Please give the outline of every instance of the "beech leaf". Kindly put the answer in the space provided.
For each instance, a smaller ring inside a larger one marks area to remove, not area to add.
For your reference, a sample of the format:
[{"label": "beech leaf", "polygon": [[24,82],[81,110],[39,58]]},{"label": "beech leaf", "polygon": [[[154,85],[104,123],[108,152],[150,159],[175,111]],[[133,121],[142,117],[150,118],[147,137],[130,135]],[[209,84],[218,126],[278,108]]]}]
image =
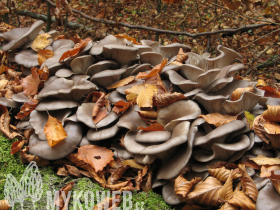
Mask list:
[{"label": "beech leaf", "polygon": [[135,77],[134,76],[131,76],[127,77],[123,79],[118,81],[111,85],[105,88],[109,89],[112,89],[120,87],[126,85],[135,80]]},{"label": "beech leaf", "polygon": [[22,80],[23,92],[27,97],[34,95],[38,92],[38,87],[41,81],[39,77],[39,75],[36,68],[31,68],[31,70],[32,74],[26,77]]},{"label": "beech leaf", "polygon": [[255,204],[243,191],[237,191],[234,195],[228,202],[228,203],[233,205],[237,207],[241,207],[243,209],[250,210],[254,210],[256,209]]},{"label": "beech leaf", "polygon": [[234,116],[227,115],[223,115],[219,113],[209,113],[211,114],[204,115],[200,115],[198,116],[203,118],[208,122],[206,123],[213,124],[217,127],[221,126],[222,125],[226,124],[232,121],[237,120],[238,115]]},{"label": "beech leaf", "polygon": [[31,112],[35,109],[38,104],[38,100],[37,99],[33,99],[29,101],[24,103],[20,110],[20,111],[15,118],[21,120],[30,115]]},{"label": "beech leaf", "polygon": [[165,57],[164,59],[161,63],[161,64],[156,65],[148,74],[146,72],[142,72],[138,73],[138,76],[137,74],[136,79],[141,79],[151,77],[157,74],[157,73],[161,73],[160,72],[165,66],[168,62],[168,61]]},{"label": "beech leaf", "polygon": [[120,38],[124,38],[128,40],[129,41],[130,41],[134,44],[139,45],[143,45],[135,40],[137,39],[135,38],[129,37],[128,35],[124,34],[125,35],[122,34],[118,34],[113,36]]},{"label": "beech leaf", "polygon": [[43,33],[45,34],[39,34],[33,42],[31,47],[34,51],[39,52],[37,51],[42,50],[48,46],[52,43],[52,40],[48,38],[51,38],[51,35],[47,33]]},{"label": "beech leaf", "polygon": [[185,99],[188,97],[186,97],[181,93],[173,92],[175,93],[171,93],[157,94],[155,96],[155,100],[158,108],[159,107],[163,107],[167,106],[172,103],[179,100]]},{"label": "beech leaf", "polygon": [[279,104],[278,106],[273,106],[267,105],[268,109],[267,110],[262,113],[264,114],[262,114],[264,119],[274,122],[280,122],[280,108]]},{"label": "beech leaf", "polygon": [[22,149],[25,143],[25,141],[23,140],[19,140],[15,142],[14,142],[11,147],[11,151],[10,154],[13,155]]},{"label": "beech leaf", "polygon": [[[227,181],[228,178],[231,173],[232,172],[224,167],[220,167],[222,168],[208,168],[209,174],[214,177],[218,179],[218,180],[223,182]],[[232,179],[236,179],[242,176],[240,175],[242,174],[234,173],[233,173],[232,178]]]},{"label": "beech leaf", "polygon": [[123,164],[124,165],[128,165],[132,168],[138,169],[142,170],[144,167],[144,165],[138,163],[133,159],[128,159],[124,161]]},{"label": "beech leaf", "polygon": [[261,165],[280,165],[280,159],[278,158],[272,158],[261,155],[256,156],[258,157],[252,158],[248,158],[251,160],[255,162],[256,164]]},{"label": "beech leaf", "polygon": [[279,93],[278,89],[270,87],[271,86],[260,86],[262,87],[257,87],[260,89],[265,91],[265,92],[264,96],[267,97],[280,98],[280,91]]},{"label": "beech leaf", "polygon": [[233,92],[231,96],[231,101],[235,101],[239,99],[241,97],[242,93],[246,92],[250,92],[254,93],[254,88],[252,87],[247,87],[245,88],[238,88],[235,90]]},{"label": "beech leaf", "polygon": [[275,171],[276,170],[280,170],[280,165],[274,165],[270,166],[266,165],[262,165],[264,166],[261,166],[261,170],[260,177],[266,178],[264,177],[269,177],[271,176],[271,172]]},{"label": "beech leaf", "polygon": [[102,92],[101,95],[94,105],[92,113],[92,117],[94,124],[96,124],[106,117],[107,115],[107,109],[104,107],[105,103],[105,93]]},{"label": "beech leaf", "polygon": [[224,185],[221,189],[219,193],[219,200],[220,198],[223,202],[226,201],[227,201],[232,198],[233,194],[233,179],[232,172],[234,171],[230,171],[230,173]]},{"label": "beech leaf", "polygon": [[143,127],[138,127],[138,130],[149,131],[165,131],[164,128],[165,127],[158,123],[153,123],[153,124],[145,128]]},{"label": "beech leaf", "polygon": [[48,59],[54,56],[54,52],[53,52],[50,50],[39,50],[37,56],[38,62],[40,66]]},{"label": "beech leaf", "polygon": [[194,185],[201,181],[201,178],[197,178],[197,177],[194,178],[190,181],[189,181],[182,176],[184,175],[179,175],[175,180],[174,190],[177,197],[180,198],[185,198],[186,196],[190,191]]},{"label": "beech leaf", "polygon": [[124,100],[118,100],[120,101],[116,102],[114,108],[111,110],[118,114],[125,111],[130,107],[131,107],[132,104],[128,102],[122,101]]},{"label": "beech leaf", "polygon": [[138,104],[139,108],[144,107],[153,107],[153,97],[157,92],[158,91],[156,86],[154,85],[152,85],[146,84],[144,89],[140,92],[136,100],[137,104]]}]

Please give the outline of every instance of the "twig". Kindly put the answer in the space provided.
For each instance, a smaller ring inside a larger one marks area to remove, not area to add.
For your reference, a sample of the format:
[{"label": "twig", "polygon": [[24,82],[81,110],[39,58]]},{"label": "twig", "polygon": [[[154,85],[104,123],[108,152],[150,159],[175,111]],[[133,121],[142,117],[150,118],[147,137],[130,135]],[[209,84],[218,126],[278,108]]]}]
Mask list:
[{"label": "twig", "polygon": [[276,68],[278,69],[273,69],[268,71],[260,72],[252,74],[252,76],[258,75],[271,72],[275,71],[279,71],[280,69],[280,68]]}]

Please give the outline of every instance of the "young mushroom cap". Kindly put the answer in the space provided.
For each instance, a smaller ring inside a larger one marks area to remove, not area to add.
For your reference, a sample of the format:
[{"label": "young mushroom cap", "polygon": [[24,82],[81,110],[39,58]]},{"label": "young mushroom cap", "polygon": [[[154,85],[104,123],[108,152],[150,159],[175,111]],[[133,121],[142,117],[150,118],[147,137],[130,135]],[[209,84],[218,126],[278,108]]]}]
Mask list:
[{"label": "young mushroom cap", "polygon": [[127,102],[126,97],[122,94],[121,94],[115,90],[116,91],[111,92],[108,98],[110,102],[114,104],[115,103],[121,100],[125,101],[126,102]]},{"label": "young mushroom cap", "polygon": [[[142,64],[138,66],[132,71],[130,73],[128,76],[132,75],[136,75],[140,72],[144,72],[148,70],[150,67],[151,69],[151,64],[147,63],[143,63],[145,64]],[[125,75],[127,72],[129,71],[125,72]]]},{"label": "young mushroom cap", "polygon": [[55,76],[61,78],[67,78],[75,74],[72,70],[63,68],[64,69],[58,69],[60,70],[56,71]]},{"label": "young mushroom cap", "polygon": [[11,99],[9,99],[5,97],[0,97],[0,104],[5,106],[8,107],[15,108],[19,107],[20,104],[16,102]]},{"label": "young mushroom cap", "polygon": [[161,63],[164,58],[163,55],[159,54],[160,53],[150,52],[145,52],[140,55],[140,61],[143,65],[143,63],[148,63],[152,65],[153,66],[155,66]]},{"label": "young mushroom cap", "polygon": [[23,103],[30,101],[30,99],[22,92],[15,94],[12,95],[12,99],[14,102]]},{"label": "young mushroom cap", "polygon": [[123,147],[118,144],[114,143],[113,143],[110,148],[110,149],[114,150],[114,157],[119,158],[126,159],[124,160],[132,158],[133,154],[129,152]]},{"label": "young mushroom cap", "polygon": [[195,95],[194,100],[198,101],[198,103],[202,105],[208,112],[209,113],[222,113],[222,114],[226,113],[226,110],[223,108],[222,103],[229,98],[226,96],[220,95],[210,96],[204,93],[199,93]]},{"label": "young mushroom cap", "polygon": [[138,154],[134,156],[134,160],[138,163],[146,165],[147,164],[151,164],[155,161],[156,157],[155,155],[142,155]]},{"label": "young mushroom cap", "polygon": [[145,52],[152,52],[152,48],[150,46],[144,45],[139,45],[133,44],[133,47],[138,48],[138,54],[140,55]]},{"label": "young mushroom cap", "polygon": [[151,47],[153,52],[157,53],[161,53],[160,44],[159,42],[148,40],[141,40],[142,45]]},{"label": "young mushroom cap", "polygon": [[67,48],[72,48],[76,45],[75,44],[72,40],[66,39],[61,39],[54,41],[52,44],[53,50],[54,52],[64,47]]},{"label": "young mushroom cap", "polygon": [[32,134],[29,141],[29,152],[42,158],[49,160],[54,160],[58,159],[63,158],[68,155],[71,154],[80,143],[82,139],[82,126],[78,123],[71,122],[67,122],[64,127],[66,134],[67,132],[67,137],[62,141],[52,147],[50,147],[47,141],[41,141],[37,135],[36,134]]}]

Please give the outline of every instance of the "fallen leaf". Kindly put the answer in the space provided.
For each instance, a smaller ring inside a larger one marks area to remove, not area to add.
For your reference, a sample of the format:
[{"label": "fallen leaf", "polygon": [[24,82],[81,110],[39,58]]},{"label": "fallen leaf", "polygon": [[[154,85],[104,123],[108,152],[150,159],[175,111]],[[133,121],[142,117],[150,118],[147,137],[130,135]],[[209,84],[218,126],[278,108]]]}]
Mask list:
[{"label": "fallen leaf", "polygon": [[138,171],[138,175],[136,179],[135,180],[136,185],[135,188],[136,190],[140,190],[140,186],[142,181],[143,181],[144,177],[148,172],[148,167],[147,165],[140,171]]},{"label": "fallen leaf", "polygon": [[154,111],[138,111],[139,116],[143,119],[144,118],[151,118],[156,119],[158,115],[158,112]]},{"label": "fallen leaf", "polygon": [[27,97],[34,95],[38,92],[38,87],[40,83],[41,82],[38,74],[36,68],[31,68],[31,70],[32,74],[26,77],[22,80],[23,92]]},{"label": "fallen leaf", "polygon": [[201,178],[197,178],[197,177],[194,178],[190,181],[189,181],[182,176],[184,175],[180,175],[175,179],[174,190],[174,191],[176,195],[179,199],[181,198],[185,198],[186,196],[190,191],[194,185],[201,181]]},{"label": "fallen leaf", "polygon": [[25,143],[28,144],[30,137],[34,132],[34,129],[27,129],[25,130],[24,131]]},{"label": "fallen leaf", "polygon": [[52,43],[51,36],[50,34],[46,33],[42,34],[39,34],[33,42],[31,47],[34,51],[39,52],[37,51],[42,50],[48,46]]},{"label": "fallen leaf", "polygon": [[122,166],[118,168],[114,171],[112,172],[110,177],[108,179],[108,184],[116,184],[117,182],[122,176],[125,172],[130,166],[128,165],[122,165]]},{"label": "fallen leaf", "polygon": [[10,154],[13,155],[22,149],[25,143],[25,141],[23,140],[19,140],[15,142],[14,142],[11,147],[11,151]]},{"label": "fallen leaf", "polygon": [[219,199],[223,202],[227,201],[231,199],[233,195],[233,175],[232,177],[233,171],[231,170],[229,175],[228,176],[228,177],[224,185],[219,192]]},{"label": "fallen leaf", "polygon": [[265,86],[261,87],[257,87],[260,89],[265,91],[264,97],[267,97],[280,98],[280,91],[279,93],[278,89],[270,87],[271,86]]},{"label": "fallen leaf", "polygon": [[260,170],[261,168],[261,166],[260,166],[253,161],[248,159],[250,158],[246,157],[246,158],[241,160],[241,161],[238,163],[243,164],[247,167],[252,167],[254,169]]},{"label": "fallen leaf", "polygon": [[239,208],[230,204],[227,202],[219,209],[217,210],[239,210]]},{"label": "fallen leaf", "polygon": [[84,160],[79,159],[76,153],[73,153],[67,156],[65,157],[77,166],[85,170],[88,170],[89,167],[88,164],[83,161]]},{"label": "fallen leaf", "polygon": [[9,81],[5,79],[1,79],[3,80],[0,80],[0,90],[4,90]]},{"label": "fallen leaf", "polygon": [[[209,174],[214,177],[218,179],[219,181],[226,182],[228,178],[231,173],[232,172],[224,167],[220,168],[208,168]],[[232,176],[233,179],[237,179],[237,178],[241,177],[241,174],[235,173],[233,173]]]},{"label": "fallen leaf", "polygon": [[222,203],[221,202],[219,199],[219,192],[223,186],[219,180],[213,177],[209,177],[204,181],[202,181],[195,185],[193,191],[189,193],[186,197],[186,200],[190,200],[195,202],[199,204],[205,205],[218,206]]},{"label": "fallen leaf", "polygon": [[199,115],[199,117],[201,117],[207,121],[207,123],[212,124],[213,124],[217,127],[221,126],[222,125],[226,124],[232,121],[237,120],[238,115],[234,116],[227,115],[223,115],[219,113],[209,113],[211,114],[203,115]]},{"label": "fallen leaf", "polygon": [[176,60],[174,60],[182,64],[188,59],[188,55],[186,52],[185,54],[182,48],[180,48],[178,53],[176,57]]},{"label": "fallen leaf", "polygon": [[134,76],[131,76],[127,77],[123,79],[118,81],[111,85],[105,88],[109,89],[112,89],[120,87],[126,85],[135,80],[135,77]]},{"label": "fallen leaf", "polygon": [[259,79],[257,82],[256,87],[263,86],[267,86],[267,85],[263,79]]},{"label": "fallen leaf", "polygon": [[13,94],[14,96],[14,92],[12,90],[8,89],[7,88],[5,95],[6,98],[11,99],[12,97]]},{"label": "fallen leaf", "polygon": [[276,123],[267,121],[267,123],[266,121],[263,128],[266,133],[275,135],[276,134],[280,134],[280,125]]},{"label": "fallen leaf", "polygon": [[280,159],[278,158],[272,158],[261,155],[256,156],[258,157],[252,158],[248,158],[253,161],[259,165],[280,165]]},{"label": "fallen leaf", "polygon": [[145,84],[145,88],[141,91],[137,97],[136,101],[139,107],[139,108],[144,107],[153,107],[153,97],[158,91],[156,86],[154,85]]},{"label": "fallen leaf", "polygon": [[280,108],[279,104],[278,106],[274,106],[268,105],[266,106],[268,107],[266,111],[262,112],[264,113],[262,114],[264,119],[274,122],[280,122]]},{"label": "fallen leaf", "polygon": [[47,123],[46,123],[44,128],[44,132],[46,136],[49,146],[52,147],[58,143],[64,140],[67,136],[67,135],[62,125],[62,122],[56,119],[56,118],[49,115]]},{"label": "fallen leaf", "polygon": [[237,10],[241,4],[241,0],[222,0],[222,1],[229,9],[233,10]]},{"label": "fallen leaf", "polygon": [[114,201],[116,201],[120,203],[120,195],[116,195],[113,197],[107,197],[100,203],[94,206],[93,210],[108,210],[111,206],[112,208],[113,202]]},{"label": "fallen leaf", "polygon": [[270,166],[265,165],[261,166],[261,170],[260,177],[265,178],[265,177],[269,177],[271,176],[271,172],[276,170],[280,170],[280,165],[274,165]]},{"label": "fallen leaf", "polygon": [[151,77],[157,74],[157,73],[161,73],[160,72],[165,66],[168,62],[168,61],[165,57],[164,59],[161,63],[161,64],[156,65],[148,74],[146,72],[142,72],[138,73],[138,76],[137,74],[136,79],[141,79]]},{"label": "fallen leaf", "polygon": [[246,111],[244,113],[250,128],[251,129],[253,130],[254,126],[254,123],[253,125],[254,122],[254,118],[255,120],[254,114],[253,116],[250,112]]},{"label": "fallen leaf", "polygon": [[102,92],[101,95],[94,105],[92,113],[92,117],[94,124],[96,124],[106,117],[107,115],[107,110],[108,109],[104,108],[105,102],[105,93]]},{"label": "fallen leaf", "polygon": [[124,100],[118,100],[120,101],[116,102],[114,108],[111,110],[118,114],[123,112],[125,111],[130,107],[131,107],[132,104],[128,102],[122,101]]},{"label": "fallen leaf", "polygon": [[29,154],[27,154],[27,153],[29,149],[28,145],[27,147],[26,147],[22,150],[20,152],[20,159],[23,164],[27,164],[31,162],[31,161],[35,161],[37,165],[37,166],[42,167],[42,166],[46,166],[50,165],[50,162],[47,160],[41,158],[35,155]]},{"label": "fallen leaf", "polygon": [[129,37],[128,35],[124,34],[125,35],[122,34],[118,34],[113,36],[120,38],[124,38],[128,40],[129,41],[130,41],[134,44],[139,45],[143,45],[135,40],[137,39],[135,38]]},{"label": "fallen leaf", "polygon": [[12,206],[9,205],[9,201],[7,200],[0,200],[0,210],[7,210]]},{"label": "fallen leaf", "polygon": [[245,209],[248,210],[254,210],[256,209],[255,204],[243,191],[239,191],[237,192],[236,192],[232,198],[228,201],[228,203],[233,205],[237,207],[240,207],[245,210]]},{"label": "fallen leaf", "polygon": [[20,111],[15,118],[21,120],[30,115],[31,112],[35,109],[38,104],[38,100],[37,99],[33,99],[29,101],[24,103],[20,110]]},{"label": "fallen leaf", "polygon": [[82,40],[78,34],[77,33],[72,37],[73,36],[69,37],[70,41],[71,39],[75,44],[80,42]]},{"label": "fallen leaf", "polygon": [[167,92],[166,88],[161,79],[161,78],[157,72],[154,76],[149,77],[145,79],[145,84],[149,84],[154,85],[156,86],[158,90],[158,94],[162,94],[167,93]]},{"label": "fallen leaf", "polygon": [[76,176],[77,177],[81,177],[81,175],[79,171],[76,167],[69,165],[66,164],[65,166],[70,174]]},{"label": "fallen leaf", "polygon": [[158,108],[161,108],[167,106],[172,103],[179,100],[185,99],[188,97],[186,97],[181,93],[174,92],[174,93],[157,94],[154,96],[156,97],[154,97]]},{"label": "fallen leaf", "polygon": [[57,175],[62,176],[69,176],[69,172],[66,170],[64,166],[59,168],[58,167]]},{"label": "fallen leaf", "polygon": [[100,147],[96,145],[86,145],[79,148],[78,151],[77,157],[85,162],[89,164],[93,167],[96,172],[103,170],[103,169],[110,161],[114,160],[113,157],[113,152],[110,150],[104,147]]},{"label": "fallen leaf", "polygon": [[132,168],[143,170],[144,166],[144,165],[138,163],[133,159],[128,159],[124,161],[123,164],[124,165],[128,165]]},{"label": "fallen leaf", "polygon": [[100,11],[98,15],[95,16],[95,18],[104,18],[105,14],[105,10],[106,12],[105,8],[104,10]]},{"label": "fallen leaf", "polygon": [[138,130],[147,131],[165,131],[164,128],[165,127],[158,123],[153,123],[153,124],[145,128],[143,127],[138,127]]},{"label": "fallen leaf", "polygon": [[271,143],[270,142],[269,138],[263,133],[265,133],[264,126],[266,122],[267,124],[267,121],[262,117],[264,116],[261,115],[257,116],[254,120],[253,124],[254,126],[254,130],[257,135],[267,144]]},{"label": "fallen leaf", "polygon": [[2,114],[0,118],[0,127],[2,134],[3,134],[10,139],[14,139],[16,137],[22,138],[22,137],[19,133],[13,132],[10,131],[10,122],[11,118],[9,114],[9,112],[6,112]]},{"label": "fallen leaf", "polygon": [[278,80],[280,80],[280,74],[278,73],[274,73],[274,77]]},{"label": "fallen leaf", "polygon": [[59,206],[57,207],[61,208],[63,207],[65,203],[64,202],[64,198],[67,198],[68,196],[69,190],[70,192],[74,185],[74,182],[71,182],[69,183],[60,190],[59,191],[59,192],[55,198],[55,202],[54,200],[56,206]]},{"label": "fallen leaf", "polygon": [[48,59],[54,56],[54,52],[53,52],[50,50],[39,50],[37,56],[38,62],[40,67],[47,59]]},{"label": "fallen leaf", "polygon": [[231,95],[231,101],[235,101],[239,99],[244,92],[250,92],[254,93],[254,88],[252,87],[247,87],[245,88],[237,88],[236,91],[235,89]]}]

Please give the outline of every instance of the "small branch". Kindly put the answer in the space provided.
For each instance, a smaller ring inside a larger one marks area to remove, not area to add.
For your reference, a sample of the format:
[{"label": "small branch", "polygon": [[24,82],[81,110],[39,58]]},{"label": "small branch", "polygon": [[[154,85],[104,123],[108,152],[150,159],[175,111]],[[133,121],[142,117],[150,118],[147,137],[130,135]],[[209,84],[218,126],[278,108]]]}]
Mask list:
[{"label": "small branch", "polygon": [[51,28],[51,20],[50,9],[50,5],[51,4],[47,3],[47,21],[46,32],[49,32]]}]

